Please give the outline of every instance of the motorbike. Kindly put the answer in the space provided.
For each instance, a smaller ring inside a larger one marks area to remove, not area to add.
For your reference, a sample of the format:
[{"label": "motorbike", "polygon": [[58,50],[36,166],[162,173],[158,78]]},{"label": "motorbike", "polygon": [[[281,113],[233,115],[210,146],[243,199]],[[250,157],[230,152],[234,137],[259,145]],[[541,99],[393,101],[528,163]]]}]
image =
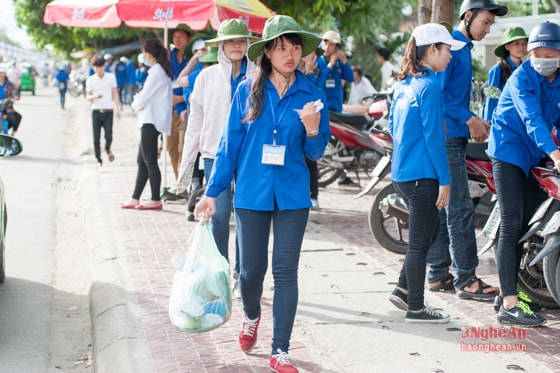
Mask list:
[{"label": "motorbike", "polygon": [[0,157],[9,157],[17,155],[21,153],[23,149],[22,144],[20,140],[12,136],[5,134],[0,134]]},{"label": "motorbike", "polygon": [[[408,207],[405,201],[396,191],[393,184],[389,183],[378,192],[370,209],[368,220],[371,233],[384,248],[394,253],[405,255],[408,247]],[[475,228],[480,229],[484,226],[493,209],[495,202],[495,188],[490,160],[486,153],[487,143],[469,142],[467,146],[466,164],[470,194],[475,208],[474,217]],[[386,154],[378,163],[372,173],[372,177],[369,183],[355,198],[360,198],[372,191],[391,172],[391,163],[392,139],[384,144]]]},{"label": "motorbike", "polygon": [[81,95],[86,95],[85,86],[85,82],[86,78],[81,74],[75,73],[71,73],[70,77],[70,81],[68,85],[68,92],[71,96],[75,97],[79,97]]},{"label": "motorbike", "polygon": [[322,158],[317,161],[320,187],[325,187],[336,181],[344,172],[354,172],[360,186],[360,171],[365,172],[367,176],[386,152],[378,143],[377,138],[383,139],[390,136],[381,129],[386,125],[386,119],[389,95],[388,93],[377,93],[371,96],[365,97],[364,100],[373,100],[368,109],[368,116],[351,113],[340,113],[329,111],[330,128],[332,136],[326,148]]}]

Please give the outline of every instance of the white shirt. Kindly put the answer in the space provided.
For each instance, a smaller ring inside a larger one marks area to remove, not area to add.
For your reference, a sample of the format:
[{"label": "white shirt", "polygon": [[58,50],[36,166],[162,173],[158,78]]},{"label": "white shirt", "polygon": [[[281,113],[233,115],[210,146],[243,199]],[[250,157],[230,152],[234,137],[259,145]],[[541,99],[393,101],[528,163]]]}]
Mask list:
[{"label": "white shirt", "polygon": [[349,97],[348,102],[349,105],[363,105],[362,99],[367,96],[369,96],[377,92],[368,79],[363,75],[358,83],[354,82],[351,83],[351,88]]},{"label": "white shirt", "polygon": [[153,124],[158,132],[169,135],[171,127],[172,108],[173,104],[171,79],[160,65],[156,63],[148,71],[148,75],[141,91],[135,95],[131,106],[137,113],[140,126],[147,123]]},{"label": "white shirt", "polygon": [[95,110],[99,109],[112,110],[114,105],[113,95],[112,97],[113,88],[117,88],[116,77],[111,73],[105,72],[101,79],[96,73],[86,79],[86,92],[92,92],[95,94],[99,94],[103,97],[92,101],[91,108]]},{"label": "white shirt", "polygon": [[393,72],[396,71],[394,66],[391,62],[387,61],[385,61],[381,67],[381,90],[385,90],[387,87],[388,83],[388,79],[391,78]]}]

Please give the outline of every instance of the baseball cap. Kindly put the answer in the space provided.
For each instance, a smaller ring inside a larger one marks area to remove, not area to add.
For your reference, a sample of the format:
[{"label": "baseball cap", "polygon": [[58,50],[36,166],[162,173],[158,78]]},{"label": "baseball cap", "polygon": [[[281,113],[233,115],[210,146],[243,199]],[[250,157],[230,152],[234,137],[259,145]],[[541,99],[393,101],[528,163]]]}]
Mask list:
[{"label": "baseball cap", "polygon": [[194,53],[196,51],[206,48],[205,44],[205,40],[203,39],[197,39],[193,44],[191,50]]},{"label": "baseball cap", "polygon": [[330,31],[325,32],[322,37],[323,40],[327,40],[333,43],[337,44],[341,44],[341,38],[339,34],[335,31],[330,30]]},{"label": "baseball cap", "polygon": [[428,24],[421,25],[415,28],[412,33],[412,37],[414,37],[417,47],[429,45],[438,43],[442,43],[447,44],[451,46],[451,50],[458,50],[464,47],[466,43],[453,39],[445,26],[437,23],[426,23]]},{"label": "baseball cap", "polygon": [[4,64],[0,64],[0,73],[4,73],[4,75],[7,71],[7,69],[5,65]]}]

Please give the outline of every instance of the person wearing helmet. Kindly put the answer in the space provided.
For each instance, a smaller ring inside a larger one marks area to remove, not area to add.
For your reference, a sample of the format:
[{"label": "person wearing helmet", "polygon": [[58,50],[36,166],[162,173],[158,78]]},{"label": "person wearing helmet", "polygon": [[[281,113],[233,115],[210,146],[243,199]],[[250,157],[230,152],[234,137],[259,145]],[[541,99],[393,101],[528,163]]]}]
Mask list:
[{"label": "person wearing helmet", "polygon": [[[440,213],[441,229],[428,255],[428,262],[431,268],[428,278],[431,288],[435,290],[444,286],[444,290],[456,290],[457,297],[464,299],[492,301],[499,292],[498,288],[485,283],[475,275],[478,264],[477,247],[473,216],[474,210],[469,190],[466,165],[466,148],[470,138],[480,143],[487,139],[489,124],[470,110],[470,97],[473,72],[471,50],[474,41],[480,41],[489,33],[496,16],[504,16],[509,9],[505,6],[499,5],[492,0],[464,0],[460,8],[460,23],[457,29],[452,30],[453,39],[466,43],[465,47],[452,52],[452,59],[444,73],[438,73],[444,91],[446,138],[446,145],[451,181],[450,186],[451,194],[446,209]],[[449,272],[449,266],[452,262],[456,273],[454,278]],[[453,253],[453,263],[449,253],[449,245]]]},{"label": "person wearing helmet", "polygon": [[533,312],[541,307],[532,303],[527,304],[517,292],[517,276],[520,263],[522,246],[518,241],[527,228],[529,219],[540,202],[547,198],[535,180],[530,175],[530,169],[540,164],[541,160],[547,156],[553,160],[555,169],[560,169],[560,152],[551,134],[553,128],[559,129],[560,108],[556,105],[544,103],[560,103],[560,77],[558,73],[560,58],[560,26],[551,22],[545,22],[533,27],[528,39],[528,48],[530,59],[517,68],[506,83],[493,117],[487,154],[491,157],[501,218],[497,254],[498,273],[501,285],[501,293],[495,302],[498,309],[498,322],[509,325],[517,325],[529,327],[544,325],[547,319]]},{"label": "person wearing helmet", "polygon": [[[340,113],[342,110],[342,106],[344,98],[344,86],[345,82],[353,83],[354,79],[354,75],[350,64],[345,53],[341,48],[341,38],[339,33],[333,30],[329,30],[323,34],[322,39],[323,54],[317,58],[317,66],[322,74],[326,75],[325,81],[322,87],[327,99],[328,110]],[[338,183],[343,185],[355,183],[343,172]],[[317,184],[318,182],[318,176],[317,165],[309,162],[311,175],[317,175]]]},{"label": "person wearing helmet", "polygon": [[[528,37],[524,29],[518,26],[513,26],[505,30],[502,43],[495,48],[495,54],[499,59],[497,63],[490,69],[487,83],[487,87],[496,87],[503,91],[505,83],[515,69],[523,62],[523,58],[527,53],[527,41]],[[484,119],[490,122],[498,101],[497,97],[491,97],[487,96],[485,99],[484,114]]]}]

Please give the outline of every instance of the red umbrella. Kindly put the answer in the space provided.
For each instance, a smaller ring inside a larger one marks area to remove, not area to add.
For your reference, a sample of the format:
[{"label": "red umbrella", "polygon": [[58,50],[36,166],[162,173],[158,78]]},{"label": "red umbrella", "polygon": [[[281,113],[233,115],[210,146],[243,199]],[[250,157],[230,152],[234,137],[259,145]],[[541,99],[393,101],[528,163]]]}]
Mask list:
[{"label": "red umbrella", "polygon": [[258,0],[80,0],[55,0],[46,5],[43,21],[47,24],[59,24],[64,26],[73,27],[110,28],[118,27],[123,20],[128,27],[157,28],[173,28],[180,23],[186,23],[195,30],[202,30],[210,23],[215,30],[223,19],[240,18],[246,22],[250,31],[261,34],[267,18],[275,14]]}]

